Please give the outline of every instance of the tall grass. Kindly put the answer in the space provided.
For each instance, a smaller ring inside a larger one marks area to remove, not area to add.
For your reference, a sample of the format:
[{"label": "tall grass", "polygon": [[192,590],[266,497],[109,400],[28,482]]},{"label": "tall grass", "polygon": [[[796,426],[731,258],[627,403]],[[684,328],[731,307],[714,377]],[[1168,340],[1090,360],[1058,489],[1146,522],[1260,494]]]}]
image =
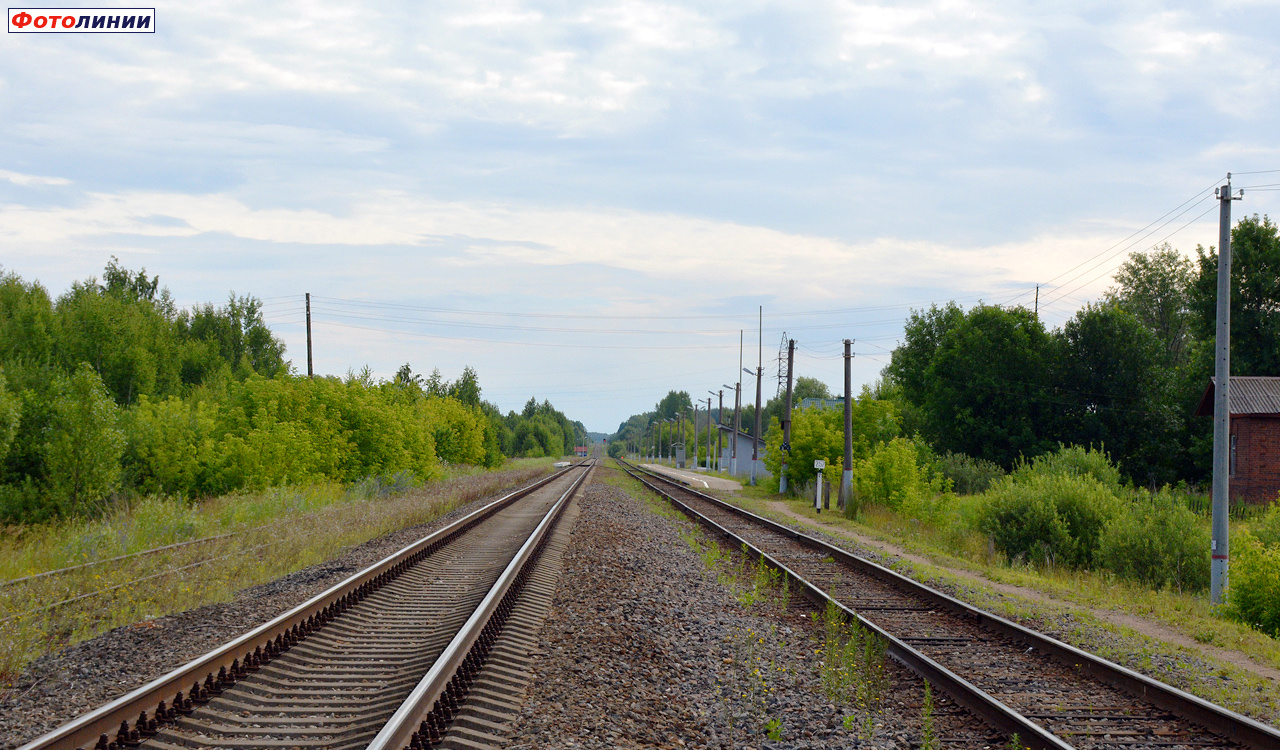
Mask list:
[{"label": "tall grass", "polygon": [[497,472],[449,467],[452,477],[414,489],[405,476],[361,481],[351,486],[327,483],[224,496],[196,504],[154,496],[120,508],[101,520],[64,522],[48,527],[8,528],[0,542],[0,573],[6,582],[45,571],[96,562],[190,540],[206,541],[101,564],[93,564],[60,574],[12,582],[0,588],[0,678],[12,677],[35,657],[119,626],[232,598],[235,592],[336,556],[344,549],[397,530],[431,520],[459,506],[532,479],[549,469],[550,460],[520,460]]}]

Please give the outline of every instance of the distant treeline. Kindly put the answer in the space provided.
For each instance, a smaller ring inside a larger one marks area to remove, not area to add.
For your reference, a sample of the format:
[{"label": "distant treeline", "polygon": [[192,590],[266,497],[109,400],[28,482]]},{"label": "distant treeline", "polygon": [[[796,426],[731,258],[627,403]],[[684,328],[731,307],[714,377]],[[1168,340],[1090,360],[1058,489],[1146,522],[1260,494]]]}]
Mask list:
[{"label": "distant treeline", "polygon": [[456,382],[415,376],[406,364],[391,381],[375,382],[367,370],[345,377],[299,378],[284,358],[284,345],[265,325],[257,298],[232,295],[225,307],[207,304],[179,311],[157,277],[124,269],[112,258],[101,278],[77,282],[56,300],[37,282],[27,282],[11,272],[0,277],[0,523],[19,523],[100,512],[118,497],[141,493],[162,493],[193,497],[291,483],[406,474],[421,482],[437,475],[440,462],[497,466],[508,456],[558,456],[569,452],[586,430],[547,403],[530,400],[522,412],[503,415],[495,405],[482,401],[478,377],[469,367]]}]

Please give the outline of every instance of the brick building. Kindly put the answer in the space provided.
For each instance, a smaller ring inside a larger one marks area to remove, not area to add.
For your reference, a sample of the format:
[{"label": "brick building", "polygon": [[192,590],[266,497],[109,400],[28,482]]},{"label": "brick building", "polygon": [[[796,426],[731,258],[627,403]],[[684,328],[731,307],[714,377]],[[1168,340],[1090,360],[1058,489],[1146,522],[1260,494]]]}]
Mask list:
[{"label": "brick building", "polygon": [[[1231,376],[1230,381],[1229,403],[1230,421],[1230,481],[1229,490],[1230,500],[1259,504],[1268,503],[1280,497],[1280,377],[1251,377]],[[1212,416],[1216,379],[1211,378],[1195,412],[1199,416]]]}]

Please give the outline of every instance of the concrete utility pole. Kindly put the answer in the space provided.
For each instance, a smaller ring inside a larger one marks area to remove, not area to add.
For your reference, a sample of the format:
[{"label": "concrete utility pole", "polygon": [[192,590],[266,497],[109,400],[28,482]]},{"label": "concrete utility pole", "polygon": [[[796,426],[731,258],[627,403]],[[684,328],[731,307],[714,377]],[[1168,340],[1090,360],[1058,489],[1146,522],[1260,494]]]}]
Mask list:
[{"label": "concrete utility pole", "polygon": [[762,410],[762,401],[761,396],[763,368],[762,363],[762,306],[759,306],[759,315],[758,364],[756,374],[757,385],[756,390],[756,402],[752,452],[753,452],[751,484],[754,487],[757,483],[759,456],[759,444],[761,436]]},{"label": "concrete utility pole", "polygon": [[779,480],[779,494],[787,494],[787,473],[789,462],[793,386],[793,371],[795,339],[788,339],[786,391],[785,407],[781,423],[783,433],[782,452],[782,462]]},{"label": "concrete utility pole", "polygon": [[706,445],[707,453],[705,468],[709,471],[711,470],[712,444],[712,432],[711,409],[712,400],[710,395],[707,400],[708,406],[706,411],[707,419]]},{"label": "concrete utility pole", "polygon": [[311,316],[310,293],[305,293],[306,307],[306,326],[307,348],[307,370],[309,378],[313,377],[312,337]]},{"label": "concrete utility pole", "polygon": [[717,472],[723,471],[723,431],[717,428],[723,424],[723,399],[724,391],[722,389],[718,391],[718,405],[716,421],[716,460],[715,467]]},{"label": "concrete utility pole", "polygon": [[1226,184],[1216,190],[1220,203],[1220,227],[1216,311],[1214,426],[1212,484],[1211,585],[1211,603],[1219,606],[1229,585],[1229,534],[1230,410],[1229,396],[1230,384],[1231,224],[1231,201],[1241,199],[1232,195],[1229,172]]},{"label": "concrete utility pole", "polygon": [[741,377],[739,374],[739,382],[732,386],[725,384],[725,388],[732,387],[734,390],[734,414],[731,425],[733,431],[730,446],[730,474],[736,476],[738,471],[737,452],[738,436],[740,432],[741,383]]},{"label": "concrete utility pole", "polygon": [[852,355],[851,348],[852,340],[846,338],[844,345],[844,450],[843,465],[838,505],[839,509],[843,512],[848,506],[852,493],[852,418],[851,395],[851,365]]},{"label": "concrete utility pole", "polygon": [[697,414],[699,401],[695,401],[693,405],[692,430],[693,436],[692,468],[696,468],[698,464],[698,419]]}]

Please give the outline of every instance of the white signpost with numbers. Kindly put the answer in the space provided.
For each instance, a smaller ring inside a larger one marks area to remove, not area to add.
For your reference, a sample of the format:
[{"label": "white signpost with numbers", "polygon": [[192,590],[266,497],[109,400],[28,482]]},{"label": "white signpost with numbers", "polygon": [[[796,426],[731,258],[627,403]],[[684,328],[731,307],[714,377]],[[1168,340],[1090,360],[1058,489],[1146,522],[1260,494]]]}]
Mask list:
[{"label": "white signpost with numbers", "polygon": [[814,467],[816,471],[815,492],[815,508],[816,512],[821,513],[822,509],[823,483],[823,475],[822,471],[826,465],[825,460],[821,459],[814,460]]}]

